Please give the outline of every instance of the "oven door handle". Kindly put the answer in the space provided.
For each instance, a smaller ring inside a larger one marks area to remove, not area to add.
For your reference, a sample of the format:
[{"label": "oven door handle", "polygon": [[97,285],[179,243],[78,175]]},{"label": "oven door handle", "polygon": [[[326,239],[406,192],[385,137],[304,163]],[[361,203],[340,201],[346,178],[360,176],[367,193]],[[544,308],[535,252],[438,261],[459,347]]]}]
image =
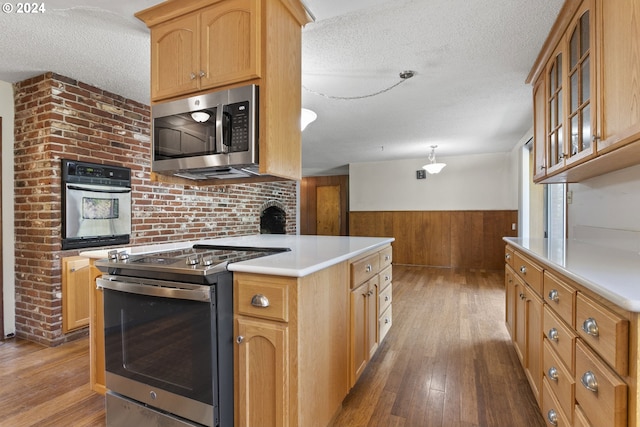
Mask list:
[{"label": "oven door handle", "polygon": [[163,286],[156,283],[141,283],[127,282],[115,280],[109,280],[102,278],[96,278],[96,284],[98,288],[106,289],[136,294],[150,296],[206,302],[211,302],[210,289],[208,286],[202,286],[191,289],[181,288],[177,286]]},{"label": "oven door handle", "polygon": [[91,192],[104,193],[124,194],[132,192],[130,188],[116,189],[118,188],[99,188],[85,187],[74,185],[67,185],[67,190],[74,190]]}]

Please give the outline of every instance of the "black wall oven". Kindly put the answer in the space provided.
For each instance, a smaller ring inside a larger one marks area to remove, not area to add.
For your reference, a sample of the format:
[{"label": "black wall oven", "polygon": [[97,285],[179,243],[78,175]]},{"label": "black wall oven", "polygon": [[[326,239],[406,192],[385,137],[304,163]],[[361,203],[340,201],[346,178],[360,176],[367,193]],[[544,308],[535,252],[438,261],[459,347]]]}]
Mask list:
[{"label": "black wall oven", "polygon": [[131,231],[131,171],[127,168],[115,166],[68,160],[62,159],[62,250],[105,246],[129,243]]}]

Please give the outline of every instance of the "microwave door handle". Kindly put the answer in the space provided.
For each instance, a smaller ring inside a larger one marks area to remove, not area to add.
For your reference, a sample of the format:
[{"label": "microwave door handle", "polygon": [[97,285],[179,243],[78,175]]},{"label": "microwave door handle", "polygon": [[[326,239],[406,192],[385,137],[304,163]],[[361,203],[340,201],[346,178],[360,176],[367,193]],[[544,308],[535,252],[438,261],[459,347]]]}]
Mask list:
[{"label": "microwave door handle", "polygon": [[70,190],[74,190],[92,192],[100,193],[123,194],[130,193],[131,191],[132,190],[128,188],[124,189],[98,189],[79,186],[71,185],[67,185],[67,189]]},{"label": "microwave door handle", "polygon": [[216,109],[216,153],[226,153],[225,145],[223,140],[224,134],[224,105],[219,104]]}]

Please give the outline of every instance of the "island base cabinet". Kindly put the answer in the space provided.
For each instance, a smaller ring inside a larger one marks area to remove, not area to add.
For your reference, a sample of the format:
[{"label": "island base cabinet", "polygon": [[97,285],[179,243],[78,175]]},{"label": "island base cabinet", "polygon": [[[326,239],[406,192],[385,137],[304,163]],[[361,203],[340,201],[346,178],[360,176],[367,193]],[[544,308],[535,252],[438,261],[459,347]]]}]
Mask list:
[{"label": "island base cabinet", "polygon": [[288,346],[288,327],[284,324],[274,322],[256,321],[240,317],[236,319],[237,343],[235,356],[239,386],[236,392],[235,427],[244,427],[260,426],[267,427],[285,427],[289,425],[284,409],[288,398],[289,373],[287,368]]}]

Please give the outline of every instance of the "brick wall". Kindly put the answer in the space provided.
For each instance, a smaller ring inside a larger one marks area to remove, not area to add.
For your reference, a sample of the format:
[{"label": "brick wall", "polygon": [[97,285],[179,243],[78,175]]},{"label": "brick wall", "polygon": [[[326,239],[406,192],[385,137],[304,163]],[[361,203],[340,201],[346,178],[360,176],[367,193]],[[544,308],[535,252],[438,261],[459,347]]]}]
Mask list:
[{"label": "brick wall", "polygon": [[61,258],[78,254],[78,250],[61,251],[61,201],[60,160],[64,158],[125,166],[132,169],[132,227],[131,246],[175,241],[259,233],[261,207],[271,201],[277,201],[287,208],[287,233],[294,234],[296,230],[296,186],[293,181],[215,186],[181,185],[152,182],[150,178],[150,110],[148,106],[54,73],[47,73],[14,85],[15,97],[15,162],[16,336],[52,346],[86,335],[87,329],[67,334],[62,334]]}]

